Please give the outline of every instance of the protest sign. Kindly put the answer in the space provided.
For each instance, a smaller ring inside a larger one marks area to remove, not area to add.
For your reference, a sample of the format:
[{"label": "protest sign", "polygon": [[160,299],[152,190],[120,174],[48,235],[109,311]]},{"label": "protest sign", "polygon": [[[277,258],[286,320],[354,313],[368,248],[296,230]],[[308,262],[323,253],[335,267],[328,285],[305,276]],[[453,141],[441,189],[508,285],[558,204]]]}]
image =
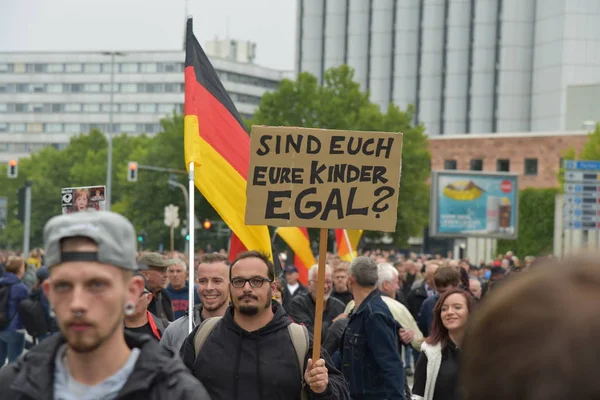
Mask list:
[{"label": "protest sign", "polygon": [[86,186],[84,187],[78,187],[62,188],[61,193],[62,213],[65,214],[82,211],[105,211],[105,186]]},{"label": "protest sign", "polygon": [[346,131],[287,127],[252,126],[250,165],[248,175],[247,191],[246,224],[255,225],[285,226],[374,230],[391,232],[395,230],[401,168],[402,133]]}]

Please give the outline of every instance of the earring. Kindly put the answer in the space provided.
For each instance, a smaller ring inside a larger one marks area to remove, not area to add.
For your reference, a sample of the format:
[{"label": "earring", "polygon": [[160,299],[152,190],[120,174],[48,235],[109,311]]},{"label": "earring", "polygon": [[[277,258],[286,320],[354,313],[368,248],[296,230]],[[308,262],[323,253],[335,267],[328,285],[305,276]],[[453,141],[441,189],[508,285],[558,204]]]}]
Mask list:
[{"label": "earring", "polygon": [[124,312],[125,316],[130,316],[134,314],[136,308],[136,304],[135,303],[130,301],[130,302],[127,303],[124,308]]},{"label": "earring", "polygon": [[56,317],[53,307],[51,310],[50,308],[49,315],[51,318],[55,318]]}]

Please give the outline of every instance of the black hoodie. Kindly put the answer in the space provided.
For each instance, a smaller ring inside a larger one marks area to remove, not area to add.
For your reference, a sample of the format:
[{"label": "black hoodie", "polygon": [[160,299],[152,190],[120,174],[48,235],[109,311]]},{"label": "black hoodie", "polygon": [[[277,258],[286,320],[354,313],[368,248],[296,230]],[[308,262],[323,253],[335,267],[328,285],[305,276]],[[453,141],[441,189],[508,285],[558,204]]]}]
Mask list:
[{"label": "black hoodie", "polygon": [[[171,351],[163,348],[153,339],[147,335],[136,335],[125,332],[125,337],[127,344],[130,348],[140,348],[141,352],[132,373],[115,400],[159,400],[168,399],[211,400],[202,384],[195,379],[184,366],[177,355]],[[0,400],[54,400],[54,363],[57,351],[65,341],[62,335],[58,334],[42,342],[15,362],[0,369]]]},{"label": "black hoodie", "polygon": [[[230,307],[211,333],[203,345],[199,355],[195,357],[193,338],[198,328],[194,329],[182,346],[182,352],[185,364],[206,387],[212,400],[290,400],[299,399],[302,384],[297,357],[287,328],[291,321],[279,303],[273,302],[274,319],[264,327],[254,332],[246,332],[234,322],[233,315],[234,309]],[[325,392],[318,394],[311,394],[314,399],[343,400],[349,399],[347,385],[343,376],[335,367],[326,352],[322,351],[321,357],[325,359],[329,377],[329,385]],[[312,339],[305,360],[305,364],[312,352]]]}]

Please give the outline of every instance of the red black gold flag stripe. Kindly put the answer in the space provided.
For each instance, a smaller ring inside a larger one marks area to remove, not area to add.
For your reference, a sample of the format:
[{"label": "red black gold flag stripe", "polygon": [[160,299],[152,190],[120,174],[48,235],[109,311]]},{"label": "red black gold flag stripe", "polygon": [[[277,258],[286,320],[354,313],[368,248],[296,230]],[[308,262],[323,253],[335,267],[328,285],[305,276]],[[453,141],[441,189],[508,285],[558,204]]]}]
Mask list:
[{"label": "red black gold flag stripe", "polygon": [[269,232],[266,226],[245,226],[246,186],[250,153],[250,139],[239,114],[208,58],[193,33],[192,19],[188,19],[186,37],[184,150],[187,169],[190,162],[194,162],[195,174],[195,185],[247,249],[260,250],[272,256]]}]

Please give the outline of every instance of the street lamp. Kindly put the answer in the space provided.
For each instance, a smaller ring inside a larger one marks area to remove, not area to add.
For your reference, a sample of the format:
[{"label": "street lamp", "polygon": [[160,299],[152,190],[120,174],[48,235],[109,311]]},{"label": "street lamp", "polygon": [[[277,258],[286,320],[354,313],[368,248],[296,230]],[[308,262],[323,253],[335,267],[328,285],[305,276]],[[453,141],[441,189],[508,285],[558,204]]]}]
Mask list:
[{"label": "street lamp", "polygon": [[113,149],[112,142],[112,138],[114,127],[113,121],[114,115],[114,86],[115,64],[115,57],[125,55],[124,53],[112,51],[114,52],[103,52],[102,55],[111,55],[111,66],[110,89],[110,101],[108,135],[107,134],[108,142],[107,171],[105,200],[106,202],[106,210],[111,211],[112,177],[112,153]]}]

